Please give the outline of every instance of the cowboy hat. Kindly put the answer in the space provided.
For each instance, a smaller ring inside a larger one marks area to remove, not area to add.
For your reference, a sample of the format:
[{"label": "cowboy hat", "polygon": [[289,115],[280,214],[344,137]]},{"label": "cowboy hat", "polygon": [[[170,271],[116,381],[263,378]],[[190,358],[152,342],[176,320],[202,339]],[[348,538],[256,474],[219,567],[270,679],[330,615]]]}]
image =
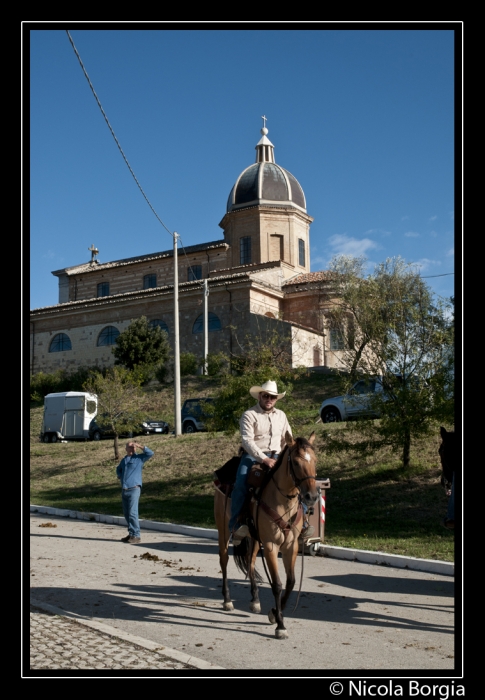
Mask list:
[{"label": "cowboy hat", "polygon": [[276,382],[270,380],[259,386],[252,386],[249,392],[253,398],[258,399],[259,397],[259,393],[267,393],[277,397],[277,399],[281,399],[285,396],[286,392],[278,393]]}]

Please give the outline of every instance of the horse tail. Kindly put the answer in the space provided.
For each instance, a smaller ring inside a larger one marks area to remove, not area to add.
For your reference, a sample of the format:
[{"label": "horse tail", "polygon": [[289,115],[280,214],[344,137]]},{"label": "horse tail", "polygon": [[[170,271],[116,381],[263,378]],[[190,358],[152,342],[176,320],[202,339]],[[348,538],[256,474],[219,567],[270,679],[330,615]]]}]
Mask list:
[{"label": "horse tail", "polygon": [[[247,577],[248,577],[251,558],[252,554],[253,540],[246,536],[238,545],[233,545],[233,553],[234,559],[237,569]],[[255,580],[259,585],[263,580],[260,574],[254,569],[254,576]]]}]

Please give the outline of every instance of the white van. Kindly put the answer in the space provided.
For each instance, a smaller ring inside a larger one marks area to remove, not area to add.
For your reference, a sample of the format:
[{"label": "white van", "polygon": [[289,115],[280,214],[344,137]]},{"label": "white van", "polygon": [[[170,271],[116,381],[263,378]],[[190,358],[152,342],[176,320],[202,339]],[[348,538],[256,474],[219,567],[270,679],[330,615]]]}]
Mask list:
[{"label": "white van", "polygon": [[44,412],[40,440],[46,443],[67,439],[76,440],[89,440],[89,425],[97,413],[98,403],[96,395],[85,392],[61,392],[46,395],[44,399]]}]

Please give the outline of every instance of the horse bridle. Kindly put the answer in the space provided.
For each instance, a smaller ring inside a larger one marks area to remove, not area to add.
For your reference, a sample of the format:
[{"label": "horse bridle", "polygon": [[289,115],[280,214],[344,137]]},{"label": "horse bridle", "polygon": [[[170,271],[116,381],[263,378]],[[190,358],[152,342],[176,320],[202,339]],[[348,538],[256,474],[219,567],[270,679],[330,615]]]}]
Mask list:
[{"label": "horse bridle", "polygon": [[[294,468],[290,449],[287,445],[288,455],[287,457],[290,475],[297,490],[297,493],[291,495],[283,493],[279,487],[273,480],[273,482],[279,492],[287,498],[292,499],[298,497],[299,495],[300,503],[298,510],[299,511],[301,507],[301,485],[305,480],[312,479],[316,479],[316,474],[313,476],[306,476],[302,478],[297,478]],[[294,609],[294,612],[297,607],[300,595],[303,577],[304,563],[304,549],[302,546],[302,565],[301,572],[300,587]],[[263,502],[260,497],[258,500],[258,505],[256,513],[256,530],[258,533],[258,525],[257,521],[259,513],[259,507],[263,506]],[[271,579],[268,572],[264,556],[262,556],[263,566],[270,585],[272,585]],[[270,470],[271,478],[272,480],[276,470],[280,468],[283,461],[282,459],[276,468]],[[304,447],[314,450],[312,446],[309,444]],[[262,547],[261,541],[259,540],[260,547]]]},{"label": "horse bridle", "polygon": [[[300,489],[301,484],[306,480],[311,479],[316,479],[316,474],[314,475],[306,476],[302,478],[298,478],[295,472],[291,455],[291,450],[288,450],[288,455],[289,471],[296,488]],[[312,445],[307,445],[306,448],[310,448],[314,452]]]}]

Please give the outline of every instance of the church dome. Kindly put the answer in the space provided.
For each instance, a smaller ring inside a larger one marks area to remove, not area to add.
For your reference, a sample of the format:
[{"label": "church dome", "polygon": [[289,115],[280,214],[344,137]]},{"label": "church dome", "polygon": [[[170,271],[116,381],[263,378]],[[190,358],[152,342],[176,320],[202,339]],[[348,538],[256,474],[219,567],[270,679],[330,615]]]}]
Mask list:
[{"label": "church dome", "polygon": [[306,212],[306,200],[300,184],[292,174],[274,162],[274,146],[267,137],[268,129],[264,126],[261,130],[262,137],[256,146],[256,162],[244,170],[239,176],[230,193],[227,204],[227,212],[233,211],[250,206],[265,204],[273,206],[291,206]]}]

